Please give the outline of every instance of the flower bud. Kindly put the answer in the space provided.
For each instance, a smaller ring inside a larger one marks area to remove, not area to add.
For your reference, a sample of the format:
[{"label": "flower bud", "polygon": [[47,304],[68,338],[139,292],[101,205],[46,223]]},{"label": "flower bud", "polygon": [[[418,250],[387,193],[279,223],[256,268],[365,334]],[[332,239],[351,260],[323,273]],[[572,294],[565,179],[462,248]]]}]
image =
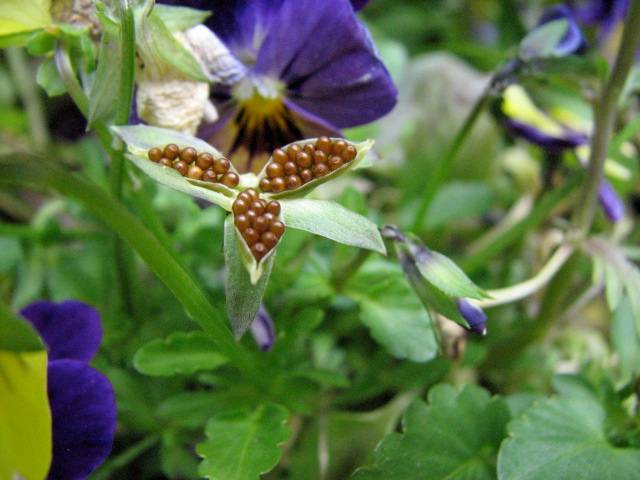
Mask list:
[{"label": "flower bud", "polygon": [[615,223],[619,221],[624,216],[625,210],[624,204],[613,187],[608,181],[605,180],[601,182],[598,194],[598,200],[606,216],[610,222]]},{"label": "flower bud", "polygon": [[483,310],[465,299],[457,299],[456,304],[460,315],[468,322],[470,331],[484,335],[487,333],[486,324],[487,317]]},{"label": "flower bud", "polygon": [[261,304],[259,310],[250,327],[251,333],[256,343],[261,350],[265,352],[271,350],[275,341],[275,326],[269,314],[263,304]]}]

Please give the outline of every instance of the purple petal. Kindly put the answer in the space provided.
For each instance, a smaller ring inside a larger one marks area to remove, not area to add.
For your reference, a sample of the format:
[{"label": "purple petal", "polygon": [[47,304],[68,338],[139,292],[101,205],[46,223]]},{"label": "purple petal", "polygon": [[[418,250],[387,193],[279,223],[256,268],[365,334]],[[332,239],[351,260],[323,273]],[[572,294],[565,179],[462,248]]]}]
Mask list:
[{"label": "purple petal", "polygon": [[483,310],[464,299],[458,299],[457,302],[458,311],[469,324],[471,331],[475,333],[486,334],[486,323],[487,317]]},{"label": "purple petal", "polygon": [[616,223],[624,216],[625,210],[624,203],[613,187],[608,181],[605,180],[601,182],[598,194],[598,200],[606,216],[612,223]]},{"label": "purple petal", "polygon": [[89,305],[78,301],[70,300],[59,303],[44,301],[34,302],[20,312],[36,329],[48,347],[49,355],[49,360],[72,359],[89,362],[98,351],[102,337],[102,330],[99,313]]},{"label": "purple petal", "polygon": [[275,327],[270,316],[262,304],[250,328],[252,335],[256,343],[262,351],[268,351],[272,348],[275,341]]},{"label": "purple petal", "polygon": [[114,391],[109,381],[104,375],[79,360],[54,360],[48,364],[48,392],[53,424],[53,459],[49,475],[50,480],[75,480],[84,479],[106,459],[111,451],[116,427],[116,409]]},{"label": "purple petal", "polygon": [[629,0],[589,0],[585,5],[575,9],[575,15],[578,21],[586,25],[590,25],[597,24],[601,27],[600,32],[600,39],[604,40],[610,35],[617,24],[624,20],[628,10],[629,4]]},{"label": "purple petal", "polygon": [[507,129],[511,134],[522,138],[541,147],[546,150],[552,153],[558,153],[566,149],[570,149],[588,143],[588,136],[566,129],[563,136],[559,137],[548,135],[537,128],[531,125],[510,118],[506,118],[504,123]]},{"label": "purple petal", "polygon": [[575,20],[573,12],[566,5],[560,4],[551,7],[544,12],[540,19],[539,26],[555,20],[563,19],[567,21],[568,29],[566,33],[555,48],[555,53],[560,56],[568,55],[582,51],[586,47],[586,42],[578,25]]},{"label": "purple petal", "polygon": [[351,0],[352,5],[355,11],[358,11],[368,4],[370,0]]}]

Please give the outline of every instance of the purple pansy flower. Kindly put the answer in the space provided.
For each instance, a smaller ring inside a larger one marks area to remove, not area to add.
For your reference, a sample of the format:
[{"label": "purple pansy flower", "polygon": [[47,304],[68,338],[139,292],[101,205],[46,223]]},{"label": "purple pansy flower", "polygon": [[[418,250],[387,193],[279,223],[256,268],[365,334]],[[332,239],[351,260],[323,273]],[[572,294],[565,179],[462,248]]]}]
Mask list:
[{"label": "purple pansy flower", "polygon": [[586,25],[600,25],[600,39],[604,40],[610,35],[618,24],[623,21],[628,11],[629,5],[629,0],[590,0],[586,1],[577,1],[571,2],[576,17],[579,22]]},{"label": "purple pansy flower", "polygon": [[48,479],[80,480],[85,478],[105,461],[111,450],[115,433],[116,419],[115,395],[111,383],[104,375],[88,365],[98,349],[103,335],[98,312],[82,302],[70,300],[59,303],[40,301],[31,304],[20,312],[36,329],[46,344],[48,352],[47,385],[52,418],[53,456]]},{"label": "purple pansy flower", "polygon": [[200,0],[182,1],[167,0],[162,3],[178,4],[214,11],[206,24],[246,68],[244,74],[231,85],[212,85],[212,96],[221,118],[212,125],[204,125],[198,133],[231,156],[238,169],[258,170],[273,149],[301,138],[323,135],[339,135],[339,129],[368,123],[389,112],[396,103],[397,92],[388,72],[376,54],[367,30],[355,15],[355,9],[362,7],[366,1],[326,0],[321,2],[306,0]]}]

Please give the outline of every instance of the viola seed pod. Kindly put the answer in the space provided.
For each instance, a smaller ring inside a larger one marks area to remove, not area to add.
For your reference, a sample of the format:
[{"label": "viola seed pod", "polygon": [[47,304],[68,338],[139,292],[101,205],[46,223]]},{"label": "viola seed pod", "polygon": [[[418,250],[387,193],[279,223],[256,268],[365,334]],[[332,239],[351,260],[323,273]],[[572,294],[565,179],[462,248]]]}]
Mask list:
[{"label": "viola seed pod", "polygon": [[234,218],[234,224],[238,232],[243,239],[248,251],[250,251],[254,258],[258,262],[268,254],[277,244],[285,231],[284,223],[278,218],[281,211],[280,203],[276,201],[268,202],[264,199],[260,198],[258,192],[253,189],[247,189],[238,195],[232,205],[232,211]]},{"label": "viola seed pod", "polygon": [[181,160],[187,164],[191,164],[192,163],[196,160],[197,154],[196,150],[194,148],[190,147],[185,147],[187,148],[182,149],[179,156]]},{"label": "viola seed pod", "polygon": [[164,151],[164,157],[168,158],[169,160],[173,160],[177,158],[180,152],[180,151],[179,147],[175,144],[169,144],[165,146]]}]

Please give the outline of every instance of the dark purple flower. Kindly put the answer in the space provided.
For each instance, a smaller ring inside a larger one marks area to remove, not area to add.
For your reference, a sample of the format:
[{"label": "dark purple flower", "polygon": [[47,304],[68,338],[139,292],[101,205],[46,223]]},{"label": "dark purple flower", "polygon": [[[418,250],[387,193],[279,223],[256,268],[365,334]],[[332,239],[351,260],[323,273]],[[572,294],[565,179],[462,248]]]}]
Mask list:
[{"label": "dark purple flower", "polygon": [[538,146],[551,153],[559,153],[567,149],[571,149],[588,143],[589,139],[587,135],[572,130],[568,128],[564,128],[561,134],[555,135],[551,135],[532,125],[512,118],[506,117],[504,123],[507,131],[513,135],[520,137]]},{"label": "dark purple flower", "polygon": [[397,92],[388,72],[376,54],[367,31],[355,14],[355,10],[363,5],[363,1],[333,0],[314,1],[308,0],[203,0],[186,2],[165,1],[214,11],[206,24],[225,44],[234,56],[247,67],[243,77],[231,85],[212,87],[212,95],[221,117],[215,124],[201,127],[200,134],[217,147],[229,153],[237,167],[244,170],[259,169],[273,149],[301,138],[318,136],[322,134],[339,135],[339,129],[368,123],[389,112],[396,103]]},{"label": "dark purple flower", "polygon": [[48,479],[80,480],[85,478],[105,461],[111,451],[116,425],[116,413],[115,396],[111,383],[104,375],[87,364],[98,351],[102,335],[102,331],[98,312],[82,302],[68,301],[57,303],[42,301],[30,305],[20,312],[36,329],[47,346],[49,357],[47,380],[49,401],[52,415],[53,457]]},{"label": "dark purple flower", "polygon": [[577,23],[573,12],[568,6],[561,4],[548,8],[542,15],[539,21],[539,26],[553,21],[562,19],[567,21],[568,28],[566,33],[554,49],[556,56],[564,56],[579,53],[584,50],[586,43],[581,31]]},{"label": "dark purple flower", "polygon": [[600,188],[598,194],[598,199],[602,209],[609,221],[616,223],[624,216],[625,210],[624,204],[613,187],[608,181],[605,180],[600,184]]},{"label": "dark purple flower", "polygon": [[251,333],[256,343],[262,351],[270,351],[275,341],[275,326],[270,316],[265,307],[261,304],[258,312],[250,327]]},{"label": "dark purple flower", "polygon": [[585,25],[600,25],[600,39],[605,40],[613,31],[617,25],[625,19],[629,6],[629,0],[588,0],[586,1],[577,1],[571,2],[575,17],[581,23]]},{"label": "dark purple flower", "polygon": [[486,334],[486,323],[487,317],[482,309],[474,305],[465,299],[458,299],[456,302],[458,310],[462,317],[468,322],[471,331],[484,335]]}]

